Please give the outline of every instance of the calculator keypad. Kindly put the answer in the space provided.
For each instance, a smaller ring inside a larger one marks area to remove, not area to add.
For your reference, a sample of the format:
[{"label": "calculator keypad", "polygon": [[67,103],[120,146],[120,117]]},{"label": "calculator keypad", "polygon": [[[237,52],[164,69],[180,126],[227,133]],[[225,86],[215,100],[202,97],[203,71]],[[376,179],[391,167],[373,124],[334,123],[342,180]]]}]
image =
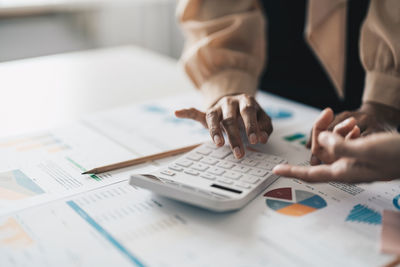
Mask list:
[{"label": "calculator keypad", "polygon": [[228,186],[243,191],[252,189],[258,184],[271,176],[273,167],[278,164],[285,162],[282,158],[264,153],[256,152],[247,150],[244,158],[240,159],[236,159],[228,146],[217,147],[210,143],[206,143],[180,158],[159,173],[171,177],[175,175],[185,175],[194,179],[202,179],[210,182],[210,184],[220,184],[224,186]]}]

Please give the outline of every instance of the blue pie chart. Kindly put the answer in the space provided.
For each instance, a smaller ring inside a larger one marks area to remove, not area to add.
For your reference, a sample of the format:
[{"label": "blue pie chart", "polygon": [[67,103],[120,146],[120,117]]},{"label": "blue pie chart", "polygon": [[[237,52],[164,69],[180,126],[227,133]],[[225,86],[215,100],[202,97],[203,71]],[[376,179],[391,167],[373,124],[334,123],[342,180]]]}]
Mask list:
[{"label": "blue pie chart", "polygon": [[393,204],[399,211],[400,209],[400,194],[396,196],[393,200]]}]

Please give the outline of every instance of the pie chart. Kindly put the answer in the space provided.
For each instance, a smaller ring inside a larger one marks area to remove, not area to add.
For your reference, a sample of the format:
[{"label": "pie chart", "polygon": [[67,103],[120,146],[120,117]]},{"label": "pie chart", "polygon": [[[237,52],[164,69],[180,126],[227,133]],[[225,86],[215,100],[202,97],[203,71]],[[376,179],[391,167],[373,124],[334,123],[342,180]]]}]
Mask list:
[{"label": "pie chart", "polygon": [[269,115],[272,120],[277,120],[288,119],[292,117],[293,115],[293,113],[291,111],[279,108],[275,108],[267,107],[263,110]]},{"label": "pie chart", "polygon": [[284,215],[300,217],[326,207],[327,205],[326,201],[320,196],[310,192],[291,188],[289,187],[285,187],[271,190],[264,194],[264,196],[266,199],[266,205],[273,210]]},{"label": "pie chart", "polygon": [[400,209],[400,194],[398,195],[396,197],[395,196],[393,200],[393,204],[399,211]]}]

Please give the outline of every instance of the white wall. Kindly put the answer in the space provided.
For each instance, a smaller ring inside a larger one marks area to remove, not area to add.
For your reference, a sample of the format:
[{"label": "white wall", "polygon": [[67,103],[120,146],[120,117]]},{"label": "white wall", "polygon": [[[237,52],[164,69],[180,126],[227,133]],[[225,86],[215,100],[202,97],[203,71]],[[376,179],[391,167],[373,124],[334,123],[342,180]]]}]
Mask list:
[{"label": "white wall", "polygon": [[10,17],[0,18],[0,61],[4,61],[29,57],[33,57],[63,52],[118,45],[133,44],[148,48],[175,58],[179,58],[183,45],[183,38],[177,25],[175,15],[176,0],[136,0],[112,5],[111,4],[89,9],[60,11],[38,15]]},{"label": "white wall", "polygon": [[141,1],[128,4],[115,5],[108,8],[101,9],[100,11],[94,13],[93,20],[93,26],[96,37],[96,43],[102,46],[110,46],[129,43],[136,44],[176,58],[180,55],[182,47],[183,39],[177,24],[175,16],[175,5],[176,1],[151,1],[145,2]]},{"label": "white wall", "polygon": [[48,14],[46,15],[18,18],[12,18],[0,19],[0,61],[3,61],[22,58],[51,54],[69,51],[87,49],[95,46],[93,41],[88,38],[75,18],[77,14]]}]

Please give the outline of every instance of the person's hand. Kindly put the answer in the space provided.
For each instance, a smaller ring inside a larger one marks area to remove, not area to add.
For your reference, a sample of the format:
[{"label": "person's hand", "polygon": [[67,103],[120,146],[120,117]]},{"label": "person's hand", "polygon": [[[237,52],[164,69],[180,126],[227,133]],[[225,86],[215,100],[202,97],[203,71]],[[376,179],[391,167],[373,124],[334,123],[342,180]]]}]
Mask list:
[{"label": "person's hand", "polygon": [[228,137],[231,148],[236,158],[240,158],[244,156],[244,147],[240,135],[240,129],[239,125],[243,122],[248,139],[251,144],[266,143],[273,130],[270,117],[264,111],[257,102],[254,97],[246,94],[241,94],[237,95],[232,95],[223,97],[205,112],[205,113],[193,108],[189,109],[176,110],[175,115],[180,118],[187,118],[195,120],[203,124],[209,131],[212,139],[217,146],[222,146],[225,142],[224,137],[222,132],[224,131]]},{"label": "person's hand", "polygon": [[[329,130],[329,127],[334,119],[334,115],[332,110],[330,108],[326,108],[326,109],[322,111],[313,126],[311,138],[312,139],[311,150],[312,155],[310,163],[312,165],[316,165],[321,163],[321,161],[325,163],[332,163],[334,160],[328,152],[319,144],[318,139],[321,132]],[[356,123],[355,118],[351,117],[334,126],[335,127],[331,130],[335,133],[348,139],[356,138],[360,136],[360,130]]]},{"label": "person's hand", "polygon": [[[388,131],[395,131],[400,124],[400,111],[385,105],[371,102],[366,102],[358,109],[354,111],[346,111],[331,117],[329,122],[325,122],[320,124],[324,129],[319,129],[319,133],[323,130],[333,131],[340,124],[350,118],[354,118],[354,121],[348,122],[349,123],[348,127],[342,127],[338,134],[345,136],[351,128],[352,123],[356,124],[360,130],[361,136],[366,136],[373,133]],[[320,153],[313,153],[310,162],[313,165],[319,164],[322,159]],[[318,146],[317,141],[318,133],[316,134],[312,133],[309,141],[307,145],[309,147]],[[314,132],[315,125],[313,129]]]},{"label": "person's hand", "polygon": [[327,164],[315,166],[294,166],[285,164],[276,166],[273,170],[274,174],[301,179],[307,182],[328,182],[332,181],[337,182],[352,183],[371,182],[375,181],[400,178],[400,166],[399,162],[400,154],[400,135],[393,133],[384,133],[374,134],[356,139],[344,139],[341,135],[330,132],[321,132],[318,137],[318,141],[326,156],[332,160],[332,164]]}]

